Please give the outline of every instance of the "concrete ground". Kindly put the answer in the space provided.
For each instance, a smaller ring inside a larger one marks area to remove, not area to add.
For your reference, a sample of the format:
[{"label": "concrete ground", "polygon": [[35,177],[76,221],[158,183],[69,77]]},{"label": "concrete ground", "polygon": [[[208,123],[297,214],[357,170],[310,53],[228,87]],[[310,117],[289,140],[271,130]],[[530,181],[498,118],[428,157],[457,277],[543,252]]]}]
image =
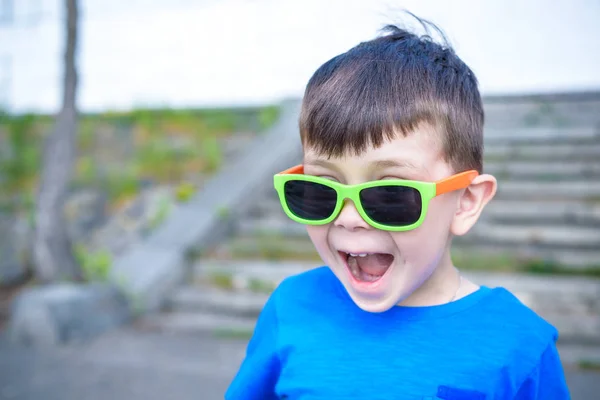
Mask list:
[{"label": "concrete ground", "polygon": [[[5,338],[0,338],[0,399],[25,400],[98,400],[103,399],[126,400],[163,400],[169,398],[181,400],[210,400],[223,399],[223,395],[244,354],[246,340],[220,339],[209,336],[189,336],[142,332],[127,328],[106,335],[91,343],[44,350],[17,347],[9,345]],[[592,400],[600,391],[600,372],[567,369],[567,377],[573,400]]]}]

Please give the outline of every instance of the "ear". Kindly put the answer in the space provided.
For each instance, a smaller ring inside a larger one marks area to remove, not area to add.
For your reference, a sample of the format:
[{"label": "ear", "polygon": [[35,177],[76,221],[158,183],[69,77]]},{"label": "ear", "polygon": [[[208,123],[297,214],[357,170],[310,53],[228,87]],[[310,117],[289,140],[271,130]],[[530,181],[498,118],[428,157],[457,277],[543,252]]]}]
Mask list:
[{"label": "ear", "polygon": [[458,206],[452,222],[451,229],[452,235],[461,236],[467,233],[476,223],[484,208],[495,195],[497,188],[497,182],[494,176],[487,174],[483,174],[476,177],[468,187],[461,194],[458,199]]}]

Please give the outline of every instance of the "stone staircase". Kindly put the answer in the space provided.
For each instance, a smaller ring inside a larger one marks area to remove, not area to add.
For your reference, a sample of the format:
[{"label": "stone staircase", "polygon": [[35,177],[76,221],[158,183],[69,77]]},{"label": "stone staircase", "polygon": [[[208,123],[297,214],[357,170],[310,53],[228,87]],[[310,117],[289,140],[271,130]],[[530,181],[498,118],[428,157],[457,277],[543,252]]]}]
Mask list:
[{"label": "stone staircase", "polygon": [[[502,107],[491,107],[491,120],[496,122],[486,137],[485,170],[499,179],[499,193],[485,211],[480,221],[469,235],[456,241],[458,260],[469,260],[470,254],[478,254],[478,265],[466,268],[466,275],[479,284],[491,286],[504,286],[557,327],[561,333],[561,343],[600,346],[600,280],[586,276],[549,276],[488,270],[497,267],[500,259],[509,264],[516,260],[573,269],[600,267],[600,138],[598,130],[600,102],[594,98],[593,105],[581,119],[584,123],[564,127],[548,126],[502,126]],[[257,194],[257,203],[233,224],[228,239],[204,252],[190,262],[186,283],[168,295],[164,312],[143,319],[138,323],[140,328],[187,334],[210,332],[220,336],[247,337],[251,334],[255,321],[270,293],[283,278],[322,265],[303,227],[285,218],[273,188]],[[301,160],[299,153],[297,159],[289,161],[290,166]],[[594,357],[600,362],[598,351]],[[572,105],[562,107],[569,110]],[[585,349],[576,354],[586,353]]]},{"label": "stone staircase", "polygon": [[460,248],[497,253],[510,254],[514,257],[537,259],[548,264],[558,264],[570,269],[600,267],[600,136],[593,128],[585,130],[562,130],[562,136],[534,139],[524,140],[529,132],[523,129],[519,138],[489,138],[486,150],[485,171],[497,177],[499,185],[497,194],[484,211],[479,222],[467,236],[457,239],[456,243]]}]

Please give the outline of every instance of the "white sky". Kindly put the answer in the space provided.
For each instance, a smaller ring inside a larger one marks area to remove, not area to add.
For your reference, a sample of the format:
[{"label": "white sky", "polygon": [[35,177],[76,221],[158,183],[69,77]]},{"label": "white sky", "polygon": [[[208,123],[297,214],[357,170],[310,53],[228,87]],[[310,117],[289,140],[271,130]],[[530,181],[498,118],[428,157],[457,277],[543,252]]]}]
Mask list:
[{"label": "white sky", "polygon": [[[152,0],[82,0],[82,32],[79,63],[81,72],[80,103],[83,109],[94,110],[148,106],[193,106],[276,101],[287,96],[301,96],[306,82],[317,67],[330,58],[362,41],[371,39],[385,23],[397,22],[403,7],[439,25],[446,33],[459,55],[472,67],[479,79],[483,93],[538,92],[542,91],[600,89],[600,0],[419,0]],[[0,54],[12,54],[12,70],[9,97],[13,109],[56,110],[60,96],[62,34],[60,22],[62,0],[24,0],[21,4],[44,10],[44,17],[38,26],[21,24],[10,31],[0,29]]]}]

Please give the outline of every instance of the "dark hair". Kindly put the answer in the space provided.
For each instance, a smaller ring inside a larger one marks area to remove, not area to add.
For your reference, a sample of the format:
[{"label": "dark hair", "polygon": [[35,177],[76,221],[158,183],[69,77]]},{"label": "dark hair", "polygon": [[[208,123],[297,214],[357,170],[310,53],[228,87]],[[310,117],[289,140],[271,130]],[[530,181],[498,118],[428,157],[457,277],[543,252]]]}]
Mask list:
[{"label": "dark hair", "polygon": [[[422,123],[429,123],[442,134],[441,140],[444,158],[456,172],[471,169],[482,171],[484,113],[476,77],[467,65],[456,55],[443,34],[435,25],[416,17],[427,32],[421,36],[393,25],[385,26],[383,35],[355,47],[323,64],[310,79],[306,88],[299,122],[302,145],[329,157],[340,156],[349,152],[359,154],[371,146],[378,147],[387,139],[391,139],[399,133],[407,135]],[[429,34],[428,25],[432,27],[442,36],[444,43],[438,45]]]}]

